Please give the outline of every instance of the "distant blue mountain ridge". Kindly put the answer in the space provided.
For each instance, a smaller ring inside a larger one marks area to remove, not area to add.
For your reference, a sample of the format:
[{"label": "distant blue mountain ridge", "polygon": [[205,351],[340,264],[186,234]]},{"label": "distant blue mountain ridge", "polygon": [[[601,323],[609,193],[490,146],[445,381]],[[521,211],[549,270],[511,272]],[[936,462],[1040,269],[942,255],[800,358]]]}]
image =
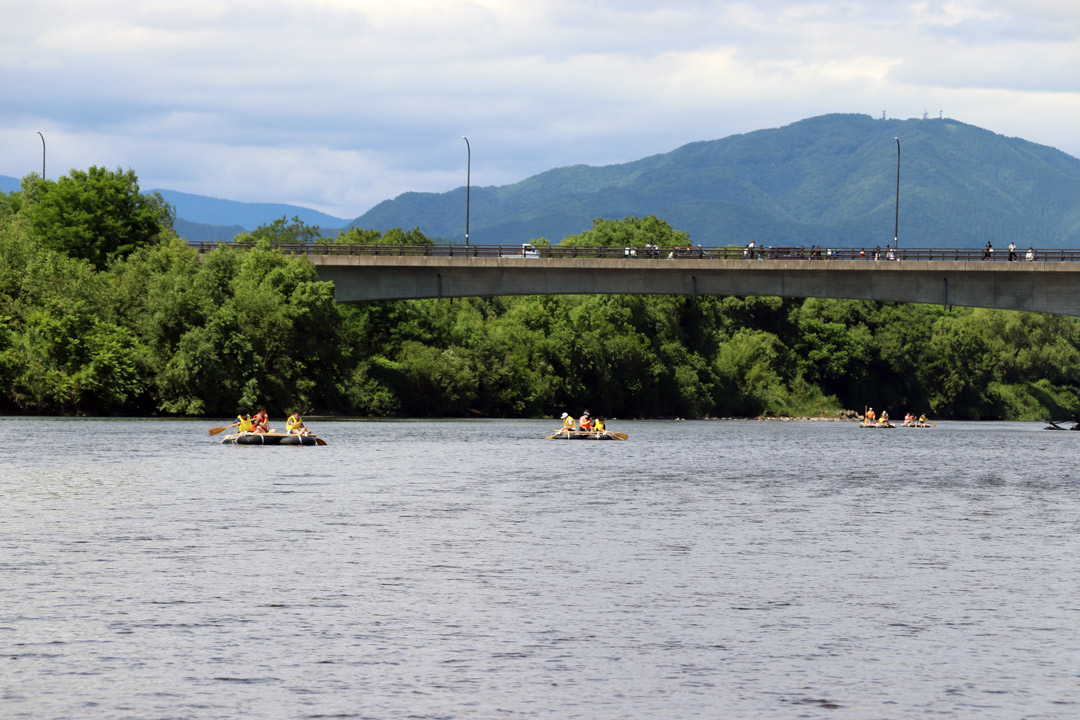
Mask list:
[{"label": "distant blue mountain ridge", "polygon": [[[350,220],[337,217],[301,206],[278,203],[252,203],[228,200],[169,190],[157,190],[167,202],[176,209],[175,230],[185,239],[199,241],[231,240],[237,234],[248,231],[282,218],[290,219],[297,217],[309,226],[318,226],[325,234],[336,235],[337,231],[349,224]],[[0,192],[13,192],[20,189],[20,179],[0,175]]]},{"label": "distant blue mountain ridge", "polygon": [[157,190],[169,204],[176,208],[177,217],[200,224],[232,226],[238,225],[249,231],[284,217],[290,220],[296,216],[307,225],[315,225],[325,229],[341,229],[351,221],[304,207],[289,204],[240,202],[169,190]]}]

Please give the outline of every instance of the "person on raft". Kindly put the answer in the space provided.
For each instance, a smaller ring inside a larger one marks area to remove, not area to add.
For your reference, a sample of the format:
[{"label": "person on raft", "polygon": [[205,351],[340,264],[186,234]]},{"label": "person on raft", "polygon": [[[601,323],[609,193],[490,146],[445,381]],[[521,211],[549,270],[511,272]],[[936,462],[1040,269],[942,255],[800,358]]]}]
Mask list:
[{"label": "person on raft", "polygon": [[593,427],[593,423],[589,412],[585,411],[579,419],[578,424],[579,429],[583,431],[591,431]]},{"label": "person on raft", "polygon": [[568,431],[575,431],[575,421],[567,412],[563,412],[561,416],[563,423],[563,430]]},{"label": "person on raft", "polygon": [[248,432],[252,431],[253,424],[251,415],[242,411],[237,415],[237,421],[225,428],[226,429],[236,427],[239,433]]},{"label": "person on raft", "polygon": [[259,433],[268,433],[272,432],[268,426],[268,416],[265,406],[261,406],[258,412],[252,418],[252,432]]},{"label": "person on raft", "polygon": [[594,424],[593,429],[598,432],[603,432],[606,430],[605,421],[605,417],[599,417]]},{"label": "person on raft", "polygon": [[288,434],[307,435],[311,432],[305,427],[298,411],[294,411],[286,420],[286,428]]}]

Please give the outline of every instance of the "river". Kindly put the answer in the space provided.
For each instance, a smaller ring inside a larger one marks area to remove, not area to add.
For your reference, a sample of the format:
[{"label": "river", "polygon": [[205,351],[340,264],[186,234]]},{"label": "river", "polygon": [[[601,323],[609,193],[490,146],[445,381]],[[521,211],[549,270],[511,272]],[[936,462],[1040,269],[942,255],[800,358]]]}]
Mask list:
[{"label": "river", "polygon": [[835,422],[609,421],[609,429],[629,433],[628,442],[545,441],[558,421],[307,421],[328,444],[323,447],[224,447],[206,431],[222,421],[8,419],[0,419],[6,443],[0,461],[0,715],[6,718],[884,718],[1080,718],[1080,491],[1074,471],[1080,452],[1080,433],[1044,431],[1039,423],[941,423],[930,429],[867,430]]}]

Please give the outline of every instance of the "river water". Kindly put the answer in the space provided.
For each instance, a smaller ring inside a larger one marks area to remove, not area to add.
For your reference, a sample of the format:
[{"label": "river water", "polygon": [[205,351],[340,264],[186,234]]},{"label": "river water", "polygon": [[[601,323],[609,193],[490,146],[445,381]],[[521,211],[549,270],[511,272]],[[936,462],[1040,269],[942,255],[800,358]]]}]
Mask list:
[{"label": "river water", "polygon": [[983,718],[1080,718],[1080,491],[1074,471],[1080,452],[1080,432],[1052,432],[1030,423],[941,423],[933,429],[864,430],[849,422],[609,422],[610,429],[630,434],[627,442],[545,441],[557,421],[309,422],[329,444],[323,447],[224,447],[206,431],[224,422],[5,419],[0,473],[0,715],[6,718]]}]

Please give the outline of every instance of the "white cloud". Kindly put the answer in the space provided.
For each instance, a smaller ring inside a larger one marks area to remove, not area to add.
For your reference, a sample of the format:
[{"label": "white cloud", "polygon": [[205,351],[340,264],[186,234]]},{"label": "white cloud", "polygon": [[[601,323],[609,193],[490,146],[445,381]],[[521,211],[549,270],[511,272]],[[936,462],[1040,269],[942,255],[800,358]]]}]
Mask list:
[{"label": "white cloud", "polygon": [[1080,98],[1072,80],[1080,53],[1080,6],[1049,0],[928,0],[919,2],[678,0],[662,4],[639,0],[319,0],[150,2],[43,0],[5,6],[0,35],[0,74],[6,97],[0,108],[0,174],[21,175],[40,167],[40,129],[49,141],[49,167],[132,166],[144,185],[251,201],[297,202],[341,216],[355,217],[380,201],[408,190],[444,191],[463,184],[466,154],[460,135],[471,138],[473,184],[505,184],[560,165],[626,162],[689,142],[779,125],[826,112],[860,112],[912,118],[927,110],[1080,154],[1074,130]]}]

